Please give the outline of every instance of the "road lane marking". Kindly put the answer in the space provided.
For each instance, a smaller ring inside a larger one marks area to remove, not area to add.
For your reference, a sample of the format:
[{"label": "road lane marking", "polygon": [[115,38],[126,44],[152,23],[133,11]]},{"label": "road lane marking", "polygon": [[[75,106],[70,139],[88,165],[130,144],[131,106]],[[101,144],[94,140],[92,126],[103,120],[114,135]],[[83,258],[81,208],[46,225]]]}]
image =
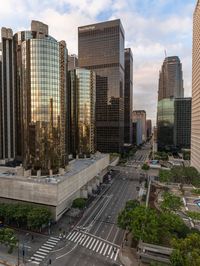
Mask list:
[{"label": "road lane marking", "polygon": [[68,240],[74,241],[74,240],[79,233],[79,232],[76,231],[76,232],[72,238]]},{"label": "road lane marking", "polygon": [[118,249],[114,258],[114,260],[115,262],[118,256],[119,250],[119,249]]},{"label": "road lane marking", "polygon": [[111,256],[110,255],[110,259],[112,259],[115,253],[113,249]]},{"label": "road lane marking", "polygon": [[36,254],[39,254],[47,256],[47,254],[43,252],[39,251],[36,251]]},{"label": "road lane marking", "polygon": [[103,255],[104,257],[106,253],[108,248],[109,248],[109,244],[106,245],[108,246],[106,246],[104,251]]},{"label": "road lane marking", "polygon": [[54,246],[58,243],[52,242],[48,240],[48,241],[45,243],[50,244]]},{"label": "road lane marking", "polygon": [[53,248],[54,246],[55,245],[51,245],[46,243],[45,243],[42,245],[48,247]]},{"label": "road lane marking", "polygon": [[73,231],[75,232],[71,232],[73,233],[69,235],[66,237],[68,240],[72,240],[71,239],[74,235],[74,233],[75,235],[77,231]]},{"label": "road lane marking", "polygon": [[90,243],[93,239],[92,237],[87,244],[86,247],[87,249]]},{"label": "road lane marking", "polygon": [[41,262],[43,260],[38,258],[32,257],[30,258],[33,260],[35,260]]},{"label": "road lane marking", "polygon": [[112,249],[112,246],[110,246],[110,248],[108,252],[108,256],[107,254],[108,257]]},{"label": "road lane marking", "polygon": [[60,239],[56,237],[51,237],[49,238],[57,241],[60,241]]},{"label": "road lane marking", "polygon": [[96,241],[94,248],[93,246],[93,251],[94,251],[99,241],[97,238],[97,243]]},{"label": "road lane marking", "polygon": [[32,256],[37,257],[44,259],[46,257],[38,254],[35,254]]},{"label": "road lane marking", "polygon": [[98,252],[100,248],[103,243],[104,242],[100,242],[99,246],[98,246],[96,251],[98,254]]},{"label": "road lane marking", "polygon": [[91,249],[93,246],[96,240],[95,238],[94,238],[91,244],[88,248]]},{"label": "road lane marking", "polygon": [[51,248],[46,246],[44,246],[45,244],[44,245],[41,247],[49,250],[52,250],[52,246]]},{"label": "road lane marking", "polygon": [[103,250],[106,243],[103,243],[103,245],[99,253],[101,254]]},{"label": "road lane marking", "polygon": [[51,251],[48,250],[44,250],[46,249],[39,248],[39,252],[40,251],[48,253]]},{"label": "road lane marking", "polygon": [[90,236],[87,236],[87,237],[83,243],[82,245],[85,246],[86,243]]},{"label": "road lane marking", "polygon": [[81,236],[83,234],[79,233],[75,238],[73,241],[76,242],[77,242],[77,241]]}]

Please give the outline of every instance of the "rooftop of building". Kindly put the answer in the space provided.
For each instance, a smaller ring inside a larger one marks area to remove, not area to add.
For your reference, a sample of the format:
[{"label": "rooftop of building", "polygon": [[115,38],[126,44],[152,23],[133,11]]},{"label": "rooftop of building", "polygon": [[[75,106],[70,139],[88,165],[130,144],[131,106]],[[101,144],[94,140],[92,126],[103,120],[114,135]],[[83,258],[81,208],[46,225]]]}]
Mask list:
[{"label": "rooftop of building", "polygon": [[100,22],[92,24],[81,26],[78,27],[78,31],[80,32],[85,31],[83,32],[93,30],[101,28],[106,28],[114,26],[118,26],[118,24],[124,33],[124,29],[120,19],[114,19],[116,20],[112,20]]},{"label": "rooftop of building", "polygon": [[69,162],[69,164],[66,169],[61,169],[64,171],[59,174],[48,175],[42,176],[35,176],[31,175],[29,170],[24,172],[22,166],[14,167],[12,167],[0,166],[0,178],[13,179],[17,180],[21,180],[29,182],[48,183],[52,184],[56,184],[61,182],[74,175],[86,169],[93,164],[99,160],[110,155],[97,152],[97,153],[90,158],[79,159],[75,159]]}]

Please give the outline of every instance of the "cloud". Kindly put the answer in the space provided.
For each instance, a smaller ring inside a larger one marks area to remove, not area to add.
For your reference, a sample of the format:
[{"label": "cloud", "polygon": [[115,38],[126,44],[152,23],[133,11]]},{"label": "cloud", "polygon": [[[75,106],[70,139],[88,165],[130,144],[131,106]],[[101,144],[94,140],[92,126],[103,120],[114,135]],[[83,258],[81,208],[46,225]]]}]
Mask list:
[{"label": "cloud", "polygon": [[196,1],[194,0],[155,0],[102,0],[100,1],[94,0],[19,0],[6,0],[1,3],[0,15],[1,19],[1,26],[5,26],[13,28],[14,32],[23,29],[30,29],[30,19],[41,20],[49,25],[50,34],[58,40],[66,40],[69,52],[72,53],[77,53],[78,47],[78,38],[77,27],[107,19],[121,18],[125,30],[126,46],[132,48],[134,59],[134,108],[142,109],[146,109],[147,115],[155,121],[156,113],[158,82],[158,74],[164,59],[164,51],[166,50],[168,55],[178,55],[183,65],[183,70],[185,93],[186,97],[191,95],[191,76],[192,16]]}]

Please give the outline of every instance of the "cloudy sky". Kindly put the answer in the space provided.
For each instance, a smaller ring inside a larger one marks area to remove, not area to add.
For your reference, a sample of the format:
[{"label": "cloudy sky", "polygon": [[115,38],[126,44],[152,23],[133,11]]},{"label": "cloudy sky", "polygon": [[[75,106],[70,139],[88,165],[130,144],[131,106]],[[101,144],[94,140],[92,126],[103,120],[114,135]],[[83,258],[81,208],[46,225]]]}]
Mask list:
[{"label": "cloudy sky", "polygon": [[88,24],[118,18],[120,18],[125,29],[126,47],[131,47],[134,55],[134,109],[145,109],[147,112],[147,116],[155,122],[158,84],[158,76],[160,68],[165,56],[164,51],[166,50],[168,56],[175,55],[179,56],[183,64],[183,71],[185,92],[185,96],[191,96],[191,58],[192,36],[192,14],[197,0],[16,0],[0,0],[0,26],[11,27],[14,32],[21,30],[30,28],[31,19],[40,20],[49,25],[51,35],[59,40],[64,39],[67,43],[69,53],[77,53],[77,27]]}]

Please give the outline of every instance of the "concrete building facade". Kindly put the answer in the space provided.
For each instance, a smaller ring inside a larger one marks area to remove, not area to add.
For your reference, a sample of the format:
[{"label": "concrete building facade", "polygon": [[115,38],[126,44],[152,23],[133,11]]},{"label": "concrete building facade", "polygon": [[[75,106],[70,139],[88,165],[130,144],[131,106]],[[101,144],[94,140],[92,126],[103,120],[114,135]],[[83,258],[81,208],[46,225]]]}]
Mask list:
[{"label": "concrete building facade", "polygon": [[197,168],[200,173],[200,96],[199,98],[200,92],[200,78],[199,80],[200,74],[200,1],[198,0],[196,6],[194,13],[193,20],[193,46],[192,67],[192,119],[191,140],[191,165]]},{"label": "concrete building facade", "polygon": [[90,159],[80,159],[72,161],[68,166],[67,170],[61,169],[59,174],[50,176],[43,176],[39,177],[31,175],[30,171],[24,171],[23,167],[11,168],[4,167],[0,168],[0,188],[1,186],[0,202],[8,202],[15,203],[19,202],[23,203],[40,205],[48,207],[51,211],[55,220],[58,220],[71,206],[73,200],[78,197],[82,197],[87,198],[88,195],[92,193],[103,180],[103,176],[107,171],[110,160],[109,155],[101,154],[100,153],[95,155]]}]

